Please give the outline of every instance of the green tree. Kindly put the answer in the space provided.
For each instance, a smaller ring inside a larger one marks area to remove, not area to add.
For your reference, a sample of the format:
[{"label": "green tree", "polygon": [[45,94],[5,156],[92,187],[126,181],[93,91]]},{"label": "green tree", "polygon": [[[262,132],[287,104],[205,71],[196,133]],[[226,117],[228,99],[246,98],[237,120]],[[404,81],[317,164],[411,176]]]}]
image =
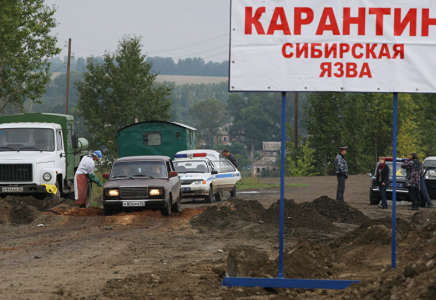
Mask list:
[{"label": "green tree", "polygon": [[419,148],[423,153],[421,157],[436,156],[436,141],[435,137],[436,127],[436,94],[415,94],[414,97],[415,102],[418,106],[418,112],[417,123],[418,127],[415,134],[419,137]]},{"label": "green tree", "polygon": [[[234,119],[230,131],[231,137],[245,136],[245,143],[250,153],[250,157],[254,160],[254,150],[262,148],[262,141],[279,141],[281,133],[281,93],[235,93],[230,95],[228,102],[228,109],[230,116]],[[286,118],[288,123],[292,121],[293,113],[293,101],[287,101]]]},{"label": "green tree", "polygon": [[152,65],[146,62],[145,55],[141,55],[141,37],[131,37],[126,36],[120,40],[118,48],[114,54],[106,53],[103,57],[103,63],[99,64],[91,57],[87,62],[87,72],[83,73],[82,81],[76,83],[78,94],[78,109],[84,118],[84,123],[92,137],[93,144],[91,146],[97,147],[106,146],[108,150],[108,156],[117,157],[117,132],[120,128],[133,123],[136,117],[139,121],[160,120],[169,120],[171,102],[169,98],[172,86],[154,84],[157,74],[150,73]]},{"label": "green tree", "polygon": [[39,96],[45,92],[46,85],[50,80],[49,70],[50,66],[48,59],[60,53],[61,49],[56,47],[57,37],[50,35],[50,31],[57,25],[53,17],[55,10],[45,5],[43,0],[29,0],[27,1],[2,1],[1,6],[0,29],[0,112],[6,108],[11,109],[21,109],[26,98],[35,101]]},{"label": "green tree", "polygon": [[211,97],[211,99],[198,102],[190,108],[189,114],[192,118],[195,123],[197,129],[198,137],[205,140],[209,146],[213,144],[213,138],[218,132],[220,128],[224,127],[228,120],[228,116],[226,113],[226,105],[217,99]]},{"label": "green tree", "polygon": [[[293,135],[293,128],[290,124],[286,124],[286,130],[287,136],[290,136],[289,140],[285,142],[285,169],[286,175],[294,177],[299,176],[315,176],[320,174],[315,167],[316,163],[315,158],[315,149],[309,146],[309,142],[306,137],[298,136],[298,148],[296,149],[294,148]],[[277,165],[280,170],[280,166],[281,158],[280,153],[278,153],[277,158]]]}]

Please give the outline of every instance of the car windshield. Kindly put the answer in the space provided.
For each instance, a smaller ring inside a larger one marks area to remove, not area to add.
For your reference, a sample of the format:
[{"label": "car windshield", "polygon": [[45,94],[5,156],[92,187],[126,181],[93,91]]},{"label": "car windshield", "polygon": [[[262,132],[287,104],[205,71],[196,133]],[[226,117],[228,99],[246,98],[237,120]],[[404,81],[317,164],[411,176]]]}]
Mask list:
[{"label": "car windshield", "polygon": [[209,173],[209,169],[206,162],[201,160],[189,160],[187,161],[173,161],[174,166],[176,171],[179,173]]},{"label": "car windshield", "polygon": [[222,173],[231,172],[235,172],[236,170],[234,166],[227,160],[216,160],[218,161],[213,161],[213,162],[215,166],[218,171],[218,172]]},{"label": "car windshield", "polygon": [[55,151],[54,131],[48,128],[5,128],[0,130],[0,151]]},{"label": "car windshield", "polygon": [[165,162],[161,161],[131,161],[127,162],[116,162],[113,167],[111,172],[110,179],[136,178],[141,178],[145,177],[152,178],[168,178],[168,173],[166,169]]},{"label": "car windshield", "polygon": [[427,160],[423,162],[423,168],[427,168],[431,167],[432,168],[436,168],[436,160]]},{"label": "car windshield", "polygon": [[[397,162],[396,165],[396,176],[398,177],[402,177],[406,176],[406,170],[401,168],[402,162]],[[389,167],[390,175],[389,173],[390,177],[394,176],[392,175],[393,169],[393,162],[391,161],[386,161],[386,163]],[[377,170],[378,165],[378,163],[376,168],[375,175]]]}]

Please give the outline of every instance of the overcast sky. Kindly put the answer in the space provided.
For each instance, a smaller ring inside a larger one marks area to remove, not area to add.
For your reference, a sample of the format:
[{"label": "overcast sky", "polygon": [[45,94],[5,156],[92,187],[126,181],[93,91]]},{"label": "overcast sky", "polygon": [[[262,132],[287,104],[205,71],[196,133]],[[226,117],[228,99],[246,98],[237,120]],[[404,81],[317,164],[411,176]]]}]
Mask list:
[{"label": "overcast sky", "polygon": [[44,0],[47,5],[57,7],[55,17],[59,25],[51,32],[58,37],[58,46],[63,49],[60,55],[62,59],[68,54],[68,39],[72,38],[72,51],[75,57],[102,56],[106,50],[113,52],[117,49],[118,43],[124,35],[132,35],[142,36],[143,52],[149,56],[172,57],[176,63],[180,59],[200,57],[207,61],[221,62],[228,59],[229,45],[230,0],[69,0]]}]

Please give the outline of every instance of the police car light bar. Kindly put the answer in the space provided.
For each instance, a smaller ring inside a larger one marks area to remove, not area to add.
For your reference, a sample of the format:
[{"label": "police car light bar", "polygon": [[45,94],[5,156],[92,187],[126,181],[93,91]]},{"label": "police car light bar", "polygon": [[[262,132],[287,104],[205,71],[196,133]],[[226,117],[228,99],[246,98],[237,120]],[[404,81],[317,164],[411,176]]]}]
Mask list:
[{"label": "police car light bar", "polygon": [[182,154],[175,154],[175,158],[183,158],[200,157],[206,157],[207,155],[207,153],[186,153]]},{"label": "police car light bar", "polygon": [[[385,161],[393,161],[393,158],[391,157],[385,157]],[[408,159],[406,158],[397,158],[397,160],[395,161],[400,162],[404,160],[404,159]]]}]

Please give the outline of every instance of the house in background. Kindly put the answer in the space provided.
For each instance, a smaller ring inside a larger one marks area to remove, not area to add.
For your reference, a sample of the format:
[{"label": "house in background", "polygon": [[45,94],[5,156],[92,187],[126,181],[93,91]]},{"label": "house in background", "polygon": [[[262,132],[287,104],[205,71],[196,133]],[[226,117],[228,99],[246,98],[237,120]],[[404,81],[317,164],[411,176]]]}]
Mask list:
[{"label": "house in background", "polygon": [[277,161],[276,157],[281,147],[281,142],[262,142],[262,152],[263,158],[260,159],[252,163],[251,176],[261,176],[263,170],[275,171],[280,168],[276,165]]}]

